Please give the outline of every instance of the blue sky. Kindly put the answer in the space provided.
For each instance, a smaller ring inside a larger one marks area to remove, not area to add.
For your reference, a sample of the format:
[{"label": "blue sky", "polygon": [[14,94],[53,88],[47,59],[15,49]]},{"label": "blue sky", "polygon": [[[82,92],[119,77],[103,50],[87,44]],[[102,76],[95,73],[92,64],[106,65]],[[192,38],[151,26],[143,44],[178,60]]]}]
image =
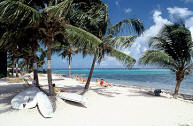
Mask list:
[{"label": "blue sky", "polygon": [[[193,37],[193,0],[101,0],[107,3],[109,7],[109,15],[112,24],[118,23],[120,21],[127,18],[133,18],[135,17],[141,19],[144,24],[146,30],[143,35],[137,38],[136,41],[131,48],[120,50],[132,56],[137,59],[141,56],[143,55],[144,51],[148,49],[147,43],[149,38],[156,35],[162,27],[164,24],[168,24],[172,22],[177,16],[183,18],[185,21],[186,26],[189,28]],[[90,68],[91,66],[93,57],[92,56],[88,56],[83,59],[81,54],[80,56],[80,54],[74,56],[73,55],[71,68]],[[104,61],[103,60],[101,64],[96,64],[96,68],[123,68],[124,66],[113,58],[109,57],[106,57]],[[56,55],[52,55],[52,68],[66,68],[68,67],[67,62],[67,60],[60,57]],[[133,67],[143,67],[145,66],[140,66],[136,63],[137,64]]]}]

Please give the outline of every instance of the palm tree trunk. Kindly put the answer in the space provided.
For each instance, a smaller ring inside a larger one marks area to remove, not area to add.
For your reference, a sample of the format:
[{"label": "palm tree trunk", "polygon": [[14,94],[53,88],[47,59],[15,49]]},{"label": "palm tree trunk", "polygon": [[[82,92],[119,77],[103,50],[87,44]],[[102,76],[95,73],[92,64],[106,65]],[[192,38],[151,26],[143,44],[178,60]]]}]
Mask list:
[{"label": "palm tree trunk", "polygon": [[18,58],[16,61],[16,77],[19,77],[18,72]]},{"label": "palm tree trunk", "polygon": [[175,89],[173,96],[175,98],[177,98],[178,92],[180,87],[181,81],[182,80],[177,80],[177,81]]},{"label": "palm tree trunk", "polygon": [[52,80],[51,65],[51,48],[53,40],[53,36],[52,38],[47,38],[48,43],[47,41],[48,44],[47,45],[48,49],[47,47],[47,76],[48,78],[49,92],[52,97],[54,94],[53,85],[52,84]]},{"label": "palm tree trunk", "polygon": [[98,55],[94,54],[94,58],[92,64],[90,72],[85,86],[85,90],[88,90],[89,88],[90,83],[92,76],[94,68],[96,62],[97,56]]},{"label": "palm tree trunk", "polygon": [[68,63],[69,61],[68,68],[68,76],[70,79],[71,75],[71,58],[72,57],[68,56]]},{"label": "palm tree trunk", "polygon": [[0,79],[2,77],[6,77],[7,75],[7,52],[5,52],[1,51],[0,54]]},{"label": "palm tree trunk", "polygon": [[179,91],[180,85],[184,78],[184,72],[182,71],[177,71],[176,74],[176,81],[177,81],[175,89],[173,96],[174,98],[178,98],[177,97]]},{"label": "palm tree trunk", "polygon": [[12,58],[12,78],[14,75],[14,58]]},{"label": "palm tree trunk", "polygon": [[33,50],[33,71],[34,79],[36,82],[37,87],[39,87],[39,81],[38,76],[37,63],[37,59],[36,50],[35,52],[36,48],[34,45]]}]

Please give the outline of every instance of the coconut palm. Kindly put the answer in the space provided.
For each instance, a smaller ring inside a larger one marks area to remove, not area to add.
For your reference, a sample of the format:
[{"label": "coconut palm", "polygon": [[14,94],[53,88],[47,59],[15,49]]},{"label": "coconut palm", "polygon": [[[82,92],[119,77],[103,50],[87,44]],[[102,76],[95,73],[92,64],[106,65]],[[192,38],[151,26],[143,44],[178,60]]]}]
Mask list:
[{"label": "coconut palm", "polygon": [[[14,52],[16,52],[20,53],[19,55],[20,58],[29,57],[33,59],[32,61],[34,65],[32,66],[34,66],[33,70],[34,80],[36,80],[37,85],[39,85],[38,77],[37,66],[36,68],[37,61],[37,57],[36,52],[38,45],[38,39],[41,40],[41,35],[40,31],[36,28],[32,27],[25,27],[23,28],[21,27],[15,31],[13,30],[7,30],[3,35],[1,38],[1,43],[3,43],[1,46],[1,48],[3,48],[9,51],[9,50],[14,53],[10,53],[14,56],[12,56],[13,59],[15,55],[16,56],[17,53]],[[17,71],[18,71],[16,66],[16,75],[18,76]],[[18,48],[17,50],[14,48]],[[32,52],[27,52],[30,51]],[[13,42],[14,40],[14,44]],[[19,65],[15,65],[17,66]],[[21,52],[18,52],[19,51]],[[29,59],[28,60],[29,62]]]},{"label": "coconut palm", "polygon": [[[34,49],[31,48],[27,48],[29,49],[25,49],[22,53],[23,53],[22,61],[21,59],[20,66],[21,68],[25,68],[27,72],[28,74],[29,72],[29,69],[31,69],[30,71],[33,70],[34,62],[34,55],[32,50]],[[38,54],[36,57],[37,59],[37,68],[43,67],[42,66],[45,62],[44,60],[46,56],[46,51],[43,51],[45,50],[39,47],[37,50]]]},{"label": "coconut palm", "polygon": [[[76,26],[78,25],[80,27],[90,32],[102,40],[103,44],[100,44],[100,47],[103,47],[103,45],[107,45],[107,41],[110,42],[113,47],[118,47],[120,40],[123,42],[123,38],[124,40],[124,44],[122,43],[122,47],[131,45],[130,44],[132,39],[134,40],[135,36],[122,36],[118,38],[114,39],[112,39],[112,37],[117,35],[123,27],[124,28],[133,28],[133,31],[138,33],[140,34],[144,29],[143,25],[140,20],[136,19],[137,18],[131,19],[126,19],[113,26],[107,30],[107,25],[109,21],[108,18],[108,6],[105,4],[100,4],[100,0],[94,2],[96,2],[95,4],[99,4],[98,6],[94,6],[91,1],[89,5],[83,0],[75,0],[77,1],[81,1],[81,5],[79,2],[77,5],[75,1],[74,3],[74,7],[78,8],[71,12],[73,16],[70,18],[70,22]],[[96,61],[98,60],[96,59],[101,59],[99,53],[102,49],[104,53],[106,53],[108,49],[105,52],[102,48],[99,52],[99,48],[94,48],[93,50],[89,50],[88,46],[84,44],[82,45],[77,45],[79,48],[80,46],[83,51],[83,56],[88,55],[86,54],[94,55],[94,56],[90,72],[87,81],[85,88],[86,89],[88,89]],[[127,56],[120,52],[121,51],[116,50],[113,54],[112,56],[116,56],[115,52],[120,53],[124,58],[127,57],[124,61],[124,59],[119,57],[116,58],[120,61],[122,59],[122,61],[126,63],[126,59],[128,60],[129,61],[135,61],[134,59],[130,60],[129,60]],[[84,14],[78,12],[83,12],[86,10],[83,8],[87,8],[87,10],[89,10],[86,14]],[[96,11],[100,6],[100,11]],[[126,37],[129,41],[125,41]],[[130,62],[130,65],[134,63]],[[106,35],[107,33],[106,38],[105,37],[105,33]],[[128,61],[127,64],[129,66]],[[105,43],[103,42],[106,41]]]},{"label": "coconut palm", "polygon": [[14,64],[12,64],[16,69],[15,68],[16,76],[17,77],[19,77],[19,72],[18,67],[19,59],[20,59],[22,54],[21,53],[21,49],[20,51],[18,46],[16,46],[16,48],[12,50],[9,50],[8,55],[8,57],[12,58],[13,61],[11,62]]},{"label": "coconut palm", "polygon": [[93,49],[101,42],[98,38],[91,34],[81,29],[74,26],[68,24],[67,21],[66,16],[71,6],[71,0],[59,1],[45,1],[46,6],[45,8],[40,6],[39,7],[38,9],[33,7],[29,6],[30,1],[26,3],[27,2],[22,0],[22,1],[5,0],[1,2],[0,3],[0,18],[1,18],[5,21],[10,22],[14,22],[18,24],[27,24],[31,27],[36,27],[40,29],[44,34],[44,42],[47,47],[47,67],[48,79],[49,89],[50,95],[54,95],[53,87],[52,86],[51,65],[51,48],[54,41],[54,36],[59,32],[61,32],[65,37],[69,39],[73,42],[79,43],[79,45],[85,45],[90,46],[91,49]]},{"label": "coconut palm", "polygon": [[[66,41],[63,42],[65,43],[55,43],[55,44],[52,51],[55,52],[57,52],[60,57],[61,55],[64,60],[67,56],[68,66],[68,76],[70,79],[71,75],[71,67],[72,55],[74,55],[78,53],[79,51],[79,49],[75,47],[72,47],[74,46],[70,43]],[[63,41],[62,39],[61,41]]]},{"label": "coconut palm", "polygon": [[0,69],[1,67],[0,72],[0,78],[6,77],[7,75],[7,52],[2,50],[0,52],[1,57],[0,58],[1,63],[0,61]]},{"label": "coconut palm", "polygon": [[159,66],[171,69],[176,75],[176,85],[173,97],[176,98],[178,94],[181,82],[183,81],[185,75],[191,74],[190,73],[191,69],[193,66],[192,60],[193,44],[190,31],[186,28],[184,24],[180,24],[174,23],[176,24],[169,25],[165,25],[160,32],[156,37],[152,37],[152,41],[150,41],[149,46],[154,50],[148,50],[139,60],[141,64],[146,64],[144,65],[150,64],[159,65]]},{"label": "coconut palm", "polygon": [[[105,34],[100,34],[103,32],[99,32],[99,38],[101,38],[102,42],[101,46],[98,47],[94,53],[94,56],[90,72],[85,86],[85,89],[88,90],[91,79],[95,64],[97,60],[100,62],[102,58],[104,58],[105,53],[112,57],[114,57],[121,62],[126,65],[126,67],[130,68],[136,61],[135,59],[128,55],[123,53],[116,49],[114,48],[118,48],[122,47],[126,48],[130,46],[134,41],[136,37],[136,35],[122,36],[117,36],[121,29],[130,27],[129,28],[131,31],[131,27],[135,33],[136,32],[138,35],[140,34],[144,31],[144,27],[142,23],[139,19],[134,18],[132,19],[126,19],[111,27],[106,30]],[[116,36],[113,38],[111,37]],[[104,28],[106,29],[105,26]]]},{"label": "coconut palm", "polygon": [[[0,79],[2,77],[6,77],[7,75],[7,51],[3,49],[0,49],[0,62],[1,60],[0,65],[0,69],[1,67],[0,72]],[[0,21],[0,39],[5,32],[7,25],[6,24],[1,22],[1,18]],[[0,45],[1,47],[1,43]]]}]

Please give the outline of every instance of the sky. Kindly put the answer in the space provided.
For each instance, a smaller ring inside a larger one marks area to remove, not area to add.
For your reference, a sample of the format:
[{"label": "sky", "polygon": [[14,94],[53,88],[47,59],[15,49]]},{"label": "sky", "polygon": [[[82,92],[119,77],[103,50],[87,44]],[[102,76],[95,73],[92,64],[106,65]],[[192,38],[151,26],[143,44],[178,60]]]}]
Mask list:
[{"label": "sky", "polygon": [[[121,49],[121,52],[122,51],[133,57],[137,60],[141,57],[148,48],[148,41],[150,37],[155,36],[156,36],[164,24],[169,24],[173,22],[176,18],[177,17],[184,19],[186,27],[190,30],[192,34],[192,39],[193,37],[193,0],[101,0],[106,3],[107,3],[109,10],[108,9],[108,14],[112,24],[115,24],[124,19],[132,18],[136,18],[140,19],[143,23],[146,29],[143,35],[139,36],[136,40],[132,47],[125,49]],[[90,68],[92,63],[93,57],[94,56],[86,56],[84,59],[81,54],[79,54],[72,57],[71,69],[72,68]],[[125,68],[123,64],[115,60],[114,58],[110,57],[105,57],[105,59],[99,64],[97,63],[95,64],[96,68]],[[52,68],[67,68],[68,66],[67,60],[60,57],[55,54],[55,55],[52,56]],[[134,66],[134,68],[143,68],[147,66],[142,66],[137,63]],[[131,35],[128,33],[121,33],[125,35]],[[152,66],[148,66],[149,68],[154,67]]]}]

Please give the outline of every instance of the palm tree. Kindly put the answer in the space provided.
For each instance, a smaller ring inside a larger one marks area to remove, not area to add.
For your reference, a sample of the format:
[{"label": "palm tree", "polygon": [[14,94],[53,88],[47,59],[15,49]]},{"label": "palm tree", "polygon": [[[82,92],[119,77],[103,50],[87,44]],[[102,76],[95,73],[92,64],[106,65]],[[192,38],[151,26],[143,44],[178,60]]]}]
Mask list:
[{"label": "palm tree", "polygon": [[[0,79],[2,77],[6,77],[7,75],[7,51],[2,48],[0,50],[0,62],[1,60],[0,65],[0,69],[1,67],[0,72]],[[5,32],[7,25],[6,24],[1,22],[1,19],[0,22],[0,39]],[[1,47],[1,42],[0,45]]]},{"label": "palm tree", "polygon": [[72,44],[68,42],[63,42],[65,43],[58,43],[53,47],[53,51],[58,53],[59,56],[63,56],[62,57],[64,60],[67,56],[68,64],[68,76],[70,79],[71,75],[71,65],[72,55],[74,55],[78,53],[79,51],[79,49],[75,47],[74,48]]},{"label": "palm tree", "polygon": [[[126,48],[131,45],[134,41],[136,37],[135,35],[124,36],[120,36],[112,38],[112,37],[117,35],[120,31],[122,29],[126,27],[133,28],[133,29],[138,35],[142,33],[144,31],[144,27],[141,21],[135,18],[131,19],[126,19],[111,27],[107,29],[107,33],[106,36],[101,34],[99,34],[100,37],[103,43],[97,49],[95,53],[94,51],[94,56],[90,72],[85,86],[85,90],[88,90],[90,83],[92,75],[97,58],[99,59],[99,63],[104,56],[105,52],[110,56],[115,58],[122,62],[129,68],[136,62],[135,59],[115,49],[116,48],[122,47]],[[105,26],[104,28],[106,29]],[[99,33],[101,33],[100,31]]]},{"label": "palm tree", "polygon": [[149,50],[140,58],[139,62],[146,65],[149,64],[159,65],[159,66],[171,69],[176,75],[176,85],[175,90],[173,95],[175,99],[177,97],[181,82],[183,81],[185,75],[191,74],[190,73],[192,66],[193,68],[192,60],[193,44],[190,31],[186,28],[184,24],[180,24],[174,23],[176,24],[169,25],[165,25],[160,32],[156,37],[152,37],[152,41],[150,41],[149,45],[153,50]]},{"label": "palm tree", "polygon": [[44,42],[47,47],[47,68],[48,82],[50,95],[54,95],[53,87],[52,86],[51,65],[51,48],[54,41],[54,37],[57,33],[61,32],[65,37],[69,39],[73,42],[79,43],[79,45],[85,45],[90,46],[92,50],[93,49],[101,42],[98,38],[91,34],[81,29],[71,25],[67,23],[67,21],[66,16],[70,9],[71,5],[71,0],[59,1],[49,1],[45,1],[46,7],[39,6],[39,9],[31,7],[29,3],[31,2],[26,3],[25,1],[15,1],[11,0],[9,1],[3,0],[5,1],[0,2],[0,16],[4,21],[18,23],[23,24],[21,23],[27,24],[31,27],[35,27],[40,29],[44,34]]},{"label": "palm tree", "polygon": [[[15,30],[7,30],[3,35],[1,38],[1,42],[3,43],[7,43],[2,46],[2,47],[8,51],[10,50],[12,55],[12,58],[17,57],[15,56],[19,55],[20,58],[28,56],[28,57],[32,57],[33,60],[31,61],[35,64],[32,66],[34,66],[33,70],[34,76],[34,80],[36,80],[37,85],[39,85],[37,69],[37,57],[36,52],[38,45],[38,39],[41,40],[41,35],[38,29],[36,28],[30,27],[26,27],[24,28],[20,28],[14,31]],[[16,63],[16,77],[18,77],[18,66]],[[31,48],[31,52],[27,52],[30,50]],[[20,27],[18,26],[16,25],[16,27]],[[16,52],[18,52],[18,53],[19,54],[15,53]],[[13,42],[14,40],[14,44]],[[5,46],[6,44],[6,48]],[[21,51],[19,52],[17,51]],[[14,49],[15,48],[17,49]]]},{"label": "palm tree", "polygon": [[[13,67],[14,68],[15,67],[16,68],[15,73],[16,71],[16,77],[19,77],[18,71],[19,73],[18,68],[18,64],[20,56],[21,58],[21,53],[18,46],[16,46],[16,49],[8,50],[7,50],[9,55],[7,56],[12,58],[12,61],[13,65],[12,63]],[[13,69],[13,71],[15,70]]]},{"label": "palm tree", "polygon": [[[90,32],[99,38],[102,43],[104,43],[104,40],[107,41],[104,36],[106,34],[110,34],[108,35],[107,36],[109,42],[109,37],[112,36],[114,36],[118,34],[120,31],[122,27],[129,28],[133,27],[135,32],[139,33],[145,29],[140,21],[140,20],[133,18],[135,19],[127,19],[120,22],[116,25],[115,25],[107,31],[108,18],[107,20],[108,14],[107,15],[108,10],[108,6],[104,3],[101,3],[100,0],[96,0],[93,4],[92,0],[89,1],[92,1],[88,4],[86,1],[82,0],[75,0],[74,4],[73,5],[76,9],[73,11],[71,11],[71,15],[75,15],[69,18],[72,25],[78,26],[84,29],[85,30]],[[86,91],[88,89],[92,75],[94,69],[95,63],[100,56],[97,53],[101,52],[98,47],[91,50],[89,48],[91,47],[86,44],[80,45],[75,43],[76,46],[79,47],[83,50],[83,56],[85,56],[87,54],[94,55],[94,56],[90,72],[85,87]],[[115,40],[124,40],[121,38],[129,38],[129,42],[131,39],[136,37],[128,37],[122,36],[122,37],[115,39],[111,40],[111,42],[113,42],[117,43],[118,41]],[[116,56],[115,53],[115,52],[119,53],[117,52],[122,53],[119,55],[123,55],[124,54],[117,50],[115,50],[112,56]],[[85,10],[84,8],[88,9],[87,13],[82,13],[86,11]],[[125,41],[125,46],[130,45]],[[120,61],[121,59],[122,58],[117,57]],[[100,43],[100,46],[105,45]],[[127,57],[128,60],[128,58],[125,54],[123,57]],[[123,63],[126,60],[122,59]],[[134,59],[130,60],[128,61],[134,61]],[[133,62],[130,62],[130,64],[133,64]],[[81,3],[76,3],[77,1]],[[97,4],[99,6],[94,6]],[[105,51],[103,52],[107,52],[109,51]],[[107,44],[106,42],[105,46]],[[116,44],[114,45],[119,45],[117,44]],[[81,13],[78,12],[83,12]]]},{"label": "palm tree", "polygon": [[2,50],[0,52],[1,57],[0,58],[1,63],[0,61],[0,69],[1,67],[0,72],[0,78],[6,77],[7,75],[7,52]]},{"label": "palm tree", "polygon": [[[23,68],[25,68],[28,74],[29,69],[33,70],[34,68],[33,69],[34,63],[34,58],[33,49],[31,48],[27,48],[29,49],[25,49],[22,53],[23,54],[22,59],[20,63],[20,67]],[[37,62],[37,68],[43,67],[42,66],[45,62],[44,60],[46,56],[46,51],[43,49],[39,47],[37,50],[37,51],[39,55],[36,56]]]}]

